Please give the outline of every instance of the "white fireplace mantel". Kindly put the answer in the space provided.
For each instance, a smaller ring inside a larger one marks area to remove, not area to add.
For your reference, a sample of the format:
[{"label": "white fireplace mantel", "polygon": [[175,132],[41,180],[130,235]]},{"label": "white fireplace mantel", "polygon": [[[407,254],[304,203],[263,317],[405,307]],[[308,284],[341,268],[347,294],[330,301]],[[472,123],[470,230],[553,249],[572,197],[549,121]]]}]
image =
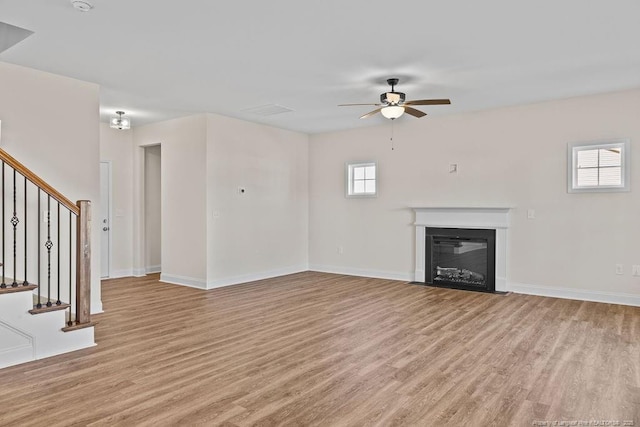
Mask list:
[{"label": "white fireplace mantel", "polygon": [[425,227],[446,228],[458,228],[491,229],[496,230],[496,267],[495,272],[496,280],[495,287],[496,291],[507,291],[507,232],[510,222],[510,211],[514,208],[505,206],[497,207],[412,207],[415,213],[416,241],[415,282],[425,282]]}]

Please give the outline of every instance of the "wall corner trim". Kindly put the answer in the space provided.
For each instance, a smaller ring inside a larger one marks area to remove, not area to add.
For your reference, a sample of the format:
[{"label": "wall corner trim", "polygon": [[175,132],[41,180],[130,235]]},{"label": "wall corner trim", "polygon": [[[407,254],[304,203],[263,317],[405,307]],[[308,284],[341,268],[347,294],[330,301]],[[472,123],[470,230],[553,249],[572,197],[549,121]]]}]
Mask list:
[{"label": "wall corner trim", "polygon": [[261,280],[297,273],[304,272],[309,270],[309,266],[305,264],[303,265],[296,265],[260,272],[228,277],[212,280],[207,282],[207,289],[211,289],[239,284]]},{"label": "wall corner trim", "polygon": [[200,289],[206,289],[206,281],[202,279],[183,276],[167,274],[161,273],[160,277],[160,281],[162,282],[179,285]]}]

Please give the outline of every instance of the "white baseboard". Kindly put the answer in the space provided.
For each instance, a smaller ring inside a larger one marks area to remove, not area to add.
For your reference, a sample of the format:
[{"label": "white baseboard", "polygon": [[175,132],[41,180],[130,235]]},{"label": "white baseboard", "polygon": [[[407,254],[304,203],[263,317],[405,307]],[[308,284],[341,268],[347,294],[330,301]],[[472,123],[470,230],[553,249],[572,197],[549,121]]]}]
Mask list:
[{"label": "white baseboard", "polygon": [[146,274],[158,273],[161,272],[161,265],[155,265],[153,266],[147,266],[145,270]]},{"label": "white baseboard", "polygon": [[376,278],[392,280],[409,281],[414,281],[414,273],[403,273],[386,271],[362,269],[347,267],[312,264],[308,267],[310,271],[349,275],[354,276]]},{"label": "white baseboard", "polygon": [[132,269],[124,269],[122,270],[118,270],[112,271],[109,277],[105,278],[106,279],[112,279],[126,277],[130,277],[134,275]]},{"label": "white baseboard", "polygon": [[213,280],[207,282],[207,289],[211,289],[228,286],[276,277],[307,271],[310,270],[306,264],[304,265],[293,266],[256,273],[234,276]]},{"label": "white baseboard", "polygon": [[626,305],[635,306],[640,306],[640,295],[597,291],[545,286],[534,285],[515,282],[508,282],[508,291],[516,293],[577,300]]},{"label": "white baseboard", "polygon": [[[568,299],[636,306],[640,306],[640,295],[565,288],[534,285],[507,281],[506,290],[517,293]],[[311,264],[309,270],[314,271],[338,274],[395,280],[410,281],[414,280],[414,273],[404,273],[373,270],[334,266]]]},{"label": "white baseboard", "polygon": [[146,275],[146,270],[143,268],[134,268],[132,271],[133,278],[134,277],[142,277]]},{"label": "white baseboard", "polygon": [[[339,266],[313,264],[293,266],[256,273],[227,277],[210,281],[195,278],[165,274],[161,274],[159,281],[201,289],[210,289],[255,281],[307,271],[313,271],[392,280],[409,281],[414,281],[414,272],[404,273],[387,271],[363,269]],[[507,281],[505,290],[516,293],[597,302],[636,306],[640,306],[640,295],[547,286],[536,285]],[[140,269],[134,269],[130,272],[136,277],[144,276],[148,270]],[[123,275],[117,277],[127,277],[131,275],[122,270]],[[151,266],[150,270],[157,266]]]},{"label": "white baseboard", "polygon": [[180,285],[190,287],[201,289],[207,289],[207,284],[205,280],[201,279],[183,276],[173,275],[162,273],[160,276],[160,281],[162,282]]}]

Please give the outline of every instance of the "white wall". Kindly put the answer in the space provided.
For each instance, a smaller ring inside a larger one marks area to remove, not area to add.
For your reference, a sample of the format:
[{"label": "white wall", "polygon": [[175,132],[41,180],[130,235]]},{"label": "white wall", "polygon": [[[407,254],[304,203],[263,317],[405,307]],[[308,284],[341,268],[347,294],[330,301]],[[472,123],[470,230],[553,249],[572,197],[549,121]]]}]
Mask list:
[{"label": "white wall", "polygon": [[[177,119],[136,128],[134,132],[134,188],[134,209],[142,213],[134,222],[134,252],[139,252],[138,262],[150,256],[142,247],[145,238],[143,230],[149,220],[144,213],[145,206],[136,201],[136,194],[142,195],[145,165],[143,147],[157,144],[161,145],[162,241],[162,280],[202,288],[216,287],[306,270],[308,265],[308,135],[210,114]],[[247,188],[243,196],[237,192],[240,186]],[[134,272],[145,269],[134,266]]]},{"label": "white wall", "polygon": [[[55,188],[73,201],[87,199],[92,201],[92,210],[99,213],[99,89],[97,85],[10,64],[0,62],[0,119],[2,123],[2,138],[0,146],[36,173]],[[100,223],[93,220],[91,237],[92,241],[92,313],[102,311],[100,296]]]},{"label": "white wall", "polygon": [[144,146],[161,144],[162,154],[161,158],[162,220],[161,232],[162,250],[162,280],[204,288],[206,283],[206,115],[197,115],[134,128],[134,209],[142,216],[134,217],[134,271],[143,274],[145,270],[144,241],[144,198],[143,194],[144,170]]},{"label": "white wall", "polygon": [[147,272],[159,272],[161,265],[161,199],[161,145],[145,147],[145,183],[144,187],[145,211],[145,268]]},{"label": "white wall", "polygon": [[[207,201],[208,245],[207,254],[208,270],[207,279],[209,288],[308,270],[308,135],[284,130],[217,115],[209,114],[207,118]],[[238,187],[246,188],[246,192],[240,195]]]},{"label": "white wall", "polygon": [[[637,249],[640,233],[637,222],[640,217],[640,120],[640,90],[635,90],[447,117],[403,118],[395,123],[395,150],[391,151],[389,140],[391,123],[369,128],[310,136],[310,261],[312,269],[396,278],[411,279],[414,268],[414,216],[409,206],[439,206],[515,205],[510,229],[509,278],[513,289],[552,294],[578,295],[585,298],[618,300],[629,297],[640,304],[640,278],[630,276],[631,264],[640,264],[640,253]],[[567,194],[566,158],[568,142],[604,139],[630,138],[632,151],[632,193]],[[345,199],[344,162],[375,159],[379,167],[379,197],[371,199]],[[459,174],[448,174],[449,163],[458,163]],[[615,263],[624,264],[625,275],[615,275]],[[536,219],[527,219],[527,209],[536,209]],[[343,246],[344,254],[338,254],[337,246]]]},{"label": "white wall", "polygon": [[129,130],[119,130],[110,128],[108,124],[100,123],[100,161],[111,161],[112,175],[111,189],[112,197],[112,216],[110,228],[111,234],[111,278],[131,276],[133,265],[133,209],[132,205],[133,195],[133,132]]}]

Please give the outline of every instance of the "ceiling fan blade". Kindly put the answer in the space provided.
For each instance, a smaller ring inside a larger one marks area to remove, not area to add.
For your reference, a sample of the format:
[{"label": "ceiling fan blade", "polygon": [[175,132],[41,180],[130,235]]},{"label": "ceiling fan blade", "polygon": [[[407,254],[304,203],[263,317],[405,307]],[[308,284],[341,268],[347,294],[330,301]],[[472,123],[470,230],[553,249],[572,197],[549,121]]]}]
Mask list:
[{"label": "ceiling fan blade", "polygon": [[427,100],[413,100],[405,102],[404,105],[444,105],[451,104],[450,100],[448,99],[431,99]]},{"label": "ceiling fan blade", "polygon": [[337,106],[379,106],[382,104],[375,104],[371,103],[361,104],[356,103],[354,104],[340,104]]},{"label": "ceiling fan blade", "polygon": [[426,115],[427,114],[423,112],[414,108],[406,106],[406,104],[404,105],[405,113],[406,113],[418,118],[422,117]]},{"label": "ceiling fan blade", "polygon": [[367,113],[360,117],[362,119],[367,118],[379,112],[380,112],[381,108],[379,108],[377,109],[372,111],[368,113]]}]

